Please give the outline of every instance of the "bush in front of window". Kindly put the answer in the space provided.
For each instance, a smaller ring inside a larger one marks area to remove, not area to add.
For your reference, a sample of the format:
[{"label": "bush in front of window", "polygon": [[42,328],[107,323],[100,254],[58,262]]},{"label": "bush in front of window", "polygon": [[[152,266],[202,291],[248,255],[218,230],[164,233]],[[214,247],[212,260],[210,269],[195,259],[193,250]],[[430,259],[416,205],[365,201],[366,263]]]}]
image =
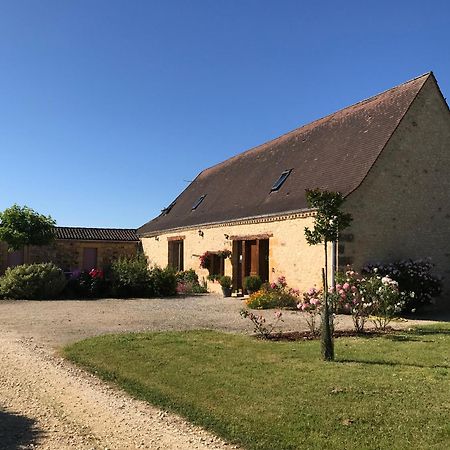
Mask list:
[{"label": "bush in front of window", "polygon": [[155,266],[150,270],[150,278],[149,282],[150,296],[153,297],[165,297],[172,296],[176,295],[177,291],[177,281],[176,272],[172,268],[168,267],[164,268],[165,269]]},{"label": "bush in front of window", "polygon": [[187,270],[176,273],[177,283],[177,293],[184,295],[194,294],[207,293],[207,289],[204,284],[200,284],[199,279],[197,273],[192,269]]},{"label": "bush in front of window", "polygon": [[148,265],[147,259],[144,254],[140,253],[135,256],[127,258],[126,257],[122,257],[113,262],[111,266],[110,278],[111,288],[111,292],[113,296],[124,298],[137,297],[148,297],[151,293],[151,277]]},{"label": "bush in front of window", "polygon": [[42,263],[38,264],[26,264],[7,269],[4,275],[0,279],[0,298],[13,299],[36,300],[59,298],[66,284],[66,279],[62,270],[52,263]]}]

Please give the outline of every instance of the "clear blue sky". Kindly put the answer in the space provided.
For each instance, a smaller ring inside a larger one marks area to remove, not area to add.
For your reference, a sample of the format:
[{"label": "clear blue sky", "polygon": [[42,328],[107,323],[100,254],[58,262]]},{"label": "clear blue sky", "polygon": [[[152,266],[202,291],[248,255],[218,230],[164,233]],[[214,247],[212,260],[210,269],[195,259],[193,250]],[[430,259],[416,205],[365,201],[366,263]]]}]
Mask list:
[{"label": "clear blue sky", "polygon": [[137,227],[156,215],[204,168],[322,116],[433,69],[445,97],[450,95],[450,1],[329,1],[311,2],[280,0],[121,0],[0,0],[0,211],[16,202],[53,216],[60,225],[87,226]]}]

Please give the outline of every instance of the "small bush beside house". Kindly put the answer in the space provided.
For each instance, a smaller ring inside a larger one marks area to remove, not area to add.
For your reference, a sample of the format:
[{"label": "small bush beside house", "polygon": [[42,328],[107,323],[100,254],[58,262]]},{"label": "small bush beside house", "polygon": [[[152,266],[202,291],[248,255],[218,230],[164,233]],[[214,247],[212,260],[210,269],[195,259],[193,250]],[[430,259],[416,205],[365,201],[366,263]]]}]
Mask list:
[{"label": "small bush beside house", "polygon": [[59,297],[62,293],[66,284],[66,279],[64,274],[61,269],[57,267],[52,263],[44,263],[42,264],[21,265],[13,268],[8,268],[4,276],[0,278],[0,297],[7,299],[39,300],[43,299],[53,299]]},{"label": "small bush beside house", "polygon": [[141,253],[133,257],[127,258],[123,257],[118,259],[112,263],[110,272],[111,284],[111,295],[123,298],[132,297],[145,297],[150,295],[150,273],[148,266],[147,258]]},{"label": "small bush beside house", "polygon": [[253,276],[255,275],[251,276],[248,276],[244,278],[244,289],[250,294],[257,291],[261,288],[262,284],[261,278],[258,276]]},{"label": "small bush beside house", "polygon": [[171,267],[161,268],[155,265],[150,271],[150,296],[155,297],[164,297],[173,296],[177,294],[177,280],[176,273]]},{"label": "small bush beside house", "polygon": [[205,283],[200,284],[198,276],[194,269],[190,269],[186,271],[177,272],[176,276],[177,282],[177,293],[184,295],[196,294],[207,293],[207,289]]},{"label": "small bush beside house", "polygon": [[246,302],[247,306],[252,309],[290,308],[292,309],[296,307],[299,300],[300,291],[288,287],[285,277],[281,276],[276,282],[262,285],[261,289],[250,295]]}]

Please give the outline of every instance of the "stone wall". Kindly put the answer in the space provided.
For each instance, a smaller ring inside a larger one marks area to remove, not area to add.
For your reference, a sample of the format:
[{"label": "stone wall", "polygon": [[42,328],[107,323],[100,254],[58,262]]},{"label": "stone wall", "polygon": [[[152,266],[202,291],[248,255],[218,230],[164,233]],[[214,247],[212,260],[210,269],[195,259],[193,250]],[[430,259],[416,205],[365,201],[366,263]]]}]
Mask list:
[{"label": "stone wall", "polygon": [[340,261],[353,264],[357,269],[368,262],[385,262],[407,258],[423,258],[430,257],[436,266],[436,273],[444,277],[444,291],[443,300],[449,306],[450,287],[450,113],[432,77],[426,83],[386,147],[359,188],[348,197],[346,207],[352,213],[354,220],[340,245],[341,253]]},{"label": "stone wall", "polygon": [[[35,263],[52,261],[58,266],[67,271],[82,268],[83,248],[97,248],[97,255],[98,267],[103,268],[107,266],[114,260],[122,256],[130,257],[136,254],[141,244],[133,242],[88,241],[67,240],[57,240],[50,245],[44,246],[32,246],[24,250],[24,263]],[[0,242],[0,274],[5,271],[7,263],[7,248],[6,244]]]},{"label": "stone wall", "polygon": [[[226,249],[232,250],[232,241],[224,236],[272,235],[269,239],[269,281],[275,281],[279,276],[284,275],[289,286],[305,290],[313,286],[321,287],[321,269],[323,265],[323,246],[308,246],[304,236],[304,226],[313,226],[313,219],[310,213],[296,216],[292,215],[288,216],[263,220],[254,220],[211,226],[199,226],[181,231],[161,234],[156,237],[147,237],[142,239],[143,250],[149,259],[151,265],[155,264],[164,267],[168,265],[168,239],[177,236],[184,236],[184,270],[195,269],[200,279],[208,277],[208,270],[199,268],[199,256],[208,251],[216,251]],[[230,259],[225,259],[225,274],[232,277],[232,268]],[[208,282],[208,288],[212,291],[220,292],[220,287],[217,282]],[[203,236],[199,236],[199,230],[203,231]]]}]

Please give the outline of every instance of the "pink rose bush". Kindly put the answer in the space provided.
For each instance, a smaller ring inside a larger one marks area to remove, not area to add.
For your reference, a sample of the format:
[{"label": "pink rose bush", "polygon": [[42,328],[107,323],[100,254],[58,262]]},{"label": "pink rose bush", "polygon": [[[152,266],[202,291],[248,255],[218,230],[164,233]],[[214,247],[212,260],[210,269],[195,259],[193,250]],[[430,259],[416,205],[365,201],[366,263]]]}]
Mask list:
[{"label": "pink rose bush", "polygon": [[265,317],[261,315],[255,314],[248,310],[243,308],[240,312],[241,317],[245,319],[249,319],[253,323],[254,331],[260,338],[265,339],[269,339],[273,333],[277,325],[280,321],[283,322],[282,316],[282,312],[278,310],[274,312],[274,317],[275,321],[272,323],[268,323]]},{"label": "pink rose bush", "polygon": [[303,294],[302,301],[297,304],[297,309],[302,312],[306,313],[306,321],[310,330],[312,334],[317,334],[319,330],[318,325],[318,316],[320,315],[322,308],[322,291],[313,287]]},{"label": "pink rose bush", "polygon": [[388,276],[379,276],[375,270],[374,275],[362,277],[362,276],[350,268],[344,273],[338,274],[336,287],[329,290],[334,308],[339,311],[350,313],[352,316],[354,327],[357,332],[363,332],[367,320],[371,320],[374,324],[376,328],[384,330],[398,312],[400,312],[404,304],[406,293],[400,292],[396,281]]}]

